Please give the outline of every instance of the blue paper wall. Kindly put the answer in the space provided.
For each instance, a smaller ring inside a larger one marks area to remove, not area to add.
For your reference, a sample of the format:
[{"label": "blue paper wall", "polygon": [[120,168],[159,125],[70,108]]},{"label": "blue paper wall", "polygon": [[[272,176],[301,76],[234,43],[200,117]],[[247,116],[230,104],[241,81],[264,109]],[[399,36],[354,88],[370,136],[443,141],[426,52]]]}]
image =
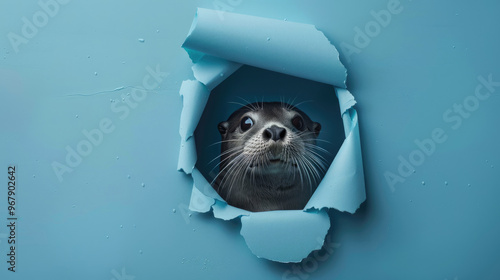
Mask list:
[{"label": "blue paper wall", "polygon": [[[27,3],[1,2],[0,7],[0,70],[1,118],[0,159],[4,174],[0,190],[0,279],[144,279],[392,279],[497,279],[500,271],[498,212],[500,153],[497,126],[500,88],[498,18],[499,5],[494,1],[482,1],[481,5],[470,1],[317,1],[312,3],[283,1],[136,1],[42,1]],[[178,94],[181,81],[191,77],[191,61],[180,47],[188,32],[197,6],[201,7],[314,24],[336,45],[348,70],[347,86],[357,99],[367,188],[367,200],[355,215],[333,212],[326,248],[298,264],[279,264],[256,258],[247,248],[236,222],[227,222],[187,211],[192,183],[191,177],[176,171],[179,143],[178,126],[182,102]],[[7,201],[9,165],[16,165],[16,273],[8,271],[9,237]],[[85,156],[78,157],[71,151],[82,152]],[[151,88],[148,92],[140,91],[139,87]]]}]

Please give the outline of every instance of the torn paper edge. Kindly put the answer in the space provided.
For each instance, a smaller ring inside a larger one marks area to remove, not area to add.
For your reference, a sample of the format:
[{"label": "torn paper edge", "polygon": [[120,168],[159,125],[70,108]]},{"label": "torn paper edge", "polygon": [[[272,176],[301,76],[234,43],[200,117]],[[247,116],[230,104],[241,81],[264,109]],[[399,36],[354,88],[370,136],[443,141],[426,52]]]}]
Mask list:
[{"label": "torn paper edge", "polygon": [[[188,39],[196,29],[201,10],[205,13],[206,9],[198,9],[196,18],[193,23],[189,34],[183,46],[189,54],[194,64],[192,68],[196,80],[187,80],[183,82],[180,92],[183,99],[183,107],[179,132],[181,136],[181,147],[179,155],[178,169],[197,178],[194,182],[190,205],[190,210],[205,213],[212,209],[215,217],[225,220],[229,220],[240,217],[245,221],[249,221],[253,215],[260,215],[267,212],[254,213],[228,205],[215,191],[208,182],[195,167],[196,161],[196,149],[193,134],[208,99],[211,90],[237,70],[244,64],[260,67],[246,61],[235,62],[214,55],[211,51],[205,52],[194,49],[189,49]],[[357,121],[357,113],[353,107],[356,103],[354,97],[344,88],[346,71],[340,61],[338,52],[322,32],[318,30],[313,26],[316,32],[320,33],[335,50],[336,61],[342,66],[344,75],[341,83],[326,82],[335,86],[336,93],[339,100],[346,138],[341,148],[345,146],[344,150],[356,152],[354,161],[360,160],[361,169],[351,174],[351,179],[358,179],[344,185],[344,195],[352,195],[353,191],[361,191],[361,194],[354,195],[349,205],[342,205],[342,195],[334,195],[337,199],[332,203],[311,203],[312,198],[303,211],[314,215],[314,212],[325,213],[324,208],[332,208],[353,213],[365,199],[364,182],[359,140],[359,131]],[[289,262],[298,262],[309,254],[304,254],[298,258],[274,257],[262,255],[257,255],[274,261]],[[261,68],[312,80],[317,80],[291,73],[285,68],[276,70],[265,67]],[[255,246],[263,246],[247,242],[250,249],[255,252]],[[309,253],[319,248],[310,248]],[[243,230],[242,236],[247,240]],[[344,181],[349,181],[349,178],[344,178]],[[330,225],[328,220],[327,232]],[[331,166],[326,174],[330,173]],[[345,145],[347,141],[350,145]],[[330,190],[335,189],[330,186]],[[292,210],[301,212],[301,210]]]},{"label": "torn paper edge", "polygon": [[352,94],[346,89],[342,89],[336,88],[336,92],[339,102],[340,110],[344,125],[344,130],[346,138],[318,187],[304,209],[312,209],[333,208],[345,212],[354,213],[366,199],[363,164],[362,159],[357,112],[353,107],[356,103]]},{"label": "torn paper edge", "polygon": [[332,85],[338,87],[345,88],[346,69],[339,59],[339,53],[324,34],[313,25],[253,16],[231,13],[224,13],[224,17],[220,17],[217,11],[199,8],[197,12],[189,33],[182,45],[196,64],[201,53],[255,67],[286,74]]},{"label": "torn paper edge", "polygon": [[[250,216],[245,216],[241,217],[242,228],[240,232],[252,253],[258,257],[284,263],[299,262],[313,251],[321,249],[324,243],[325,238],[331,225],[329,216],[326,210],[322,210],[317,212],[306,212],[299,210],[283,210],[281,211],[259,212],[254,213]],[[283,247],[289,250],[288,254],[283,255]],[[268,244],[262,247],[262,243]]]}]

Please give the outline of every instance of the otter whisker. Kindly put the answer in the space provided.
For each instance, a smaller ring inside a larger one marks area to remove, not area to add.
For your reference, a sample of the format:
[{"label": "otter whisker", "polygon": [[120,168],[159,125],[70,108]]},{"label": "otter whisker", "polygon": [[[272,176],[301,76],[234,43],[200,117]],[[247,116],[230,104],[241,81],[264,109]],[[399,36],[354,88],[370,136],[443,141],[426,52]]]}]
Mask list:
[{"label": "otter whisker", "polygon": [[286,109],[287,109],[285,105],[284,98],[283,96],[280,96],[280,107]]},{"label": "otter whisker", "polygon": [[304,143],[304,144],[306,147],[311,149],[314,150],[327,154],[331,155],[331,153],[327,150],[321,147],[308,143]]},{"label": "otter whisker", "polygon": [[[209,172],[210,175],[218,166],[219,168],[222,167],[224,169],[228,164],[231,165],[232,163],[231,161],[233,156],[230,156],[220,160],[220,162],[215,165]],[[220,172],[224,170],[222,170],[220,170],[219,174],[216,175],[220,175]]]},{"label": "otter whisker", "polygon": [[[294,106],[296,98],[291,98],[291,102],[285,103],[283,96],[280,102],[264,102],[264,100],[244,105],[232,114],[227,121],[223,123],[225,129],[220,128],[222,139],[212,145],[221,145],[221,154],[209,161],[210,165],[219,160],[213,170],[218,167],[219,171],[212,182],[220,195],[228,204],[252,211],[281,210],[288,209],[302,209],[312,194],[326,169],[328,150],[316,145],[319,130],[313,132],[311,128],[320,129],[319,125],[311,120],[308,116],[296,107],[309,101],[304,101]],[[298,114],[302,117],[299,125],[295,119]]]},{"label": "otter whisker", "polygon": [[[244,164],[242,164],[245,160],[245,158],[240,158],[236,163],[232,165],[228,172],[236,172],[235,174],[239,175],[241,169]],[[233,188],[236,184],[235,185],[235,180],[243,179],[240,177],[242,176],[232,176],[230,181],[228,185],[227,195],[226,199],[229,200],[231,196],[231,192]],[[223,189],[227,188],[226,187],[226,182],[228,177],[224,177],[221,183]]]},{"label": "otter whisker", "polygon": [[221,165],[231,159],[241,154],[242,150],[242,149],[237,148],[239,149],[231,149],[225,152],[211,160],[207,165],[209,165],[216,160],[220,158],[220,161],[214,167],[210,172],[212,172],[214,168]]},{"label": "otter whisker", "polygon": [[315,101],[312,100],[307,100],[303,101],[298,103],[299,104],[295,104],[291,107],[294,108],[296,108],[300,106],[301,105],[305,104],[306,103],[310,103]]},{"label": "otter whisker", "polygon": [[305,148],[307,152],[308,153],[312,156],[313,156],[318,159],[321,163],[326,163],[326,159],[320,154],[315,151],[310,147],[305,146]]},{"label": "otter whisker", "polygon": [[332,142],[324,139],[316,139],[317,142],[327,143],[328,144],[332,144]]},{"label": "otter whisker", "polygon": [[304,167],[306,172],[303,173],[306,175],[308,182],[309,191],[311,192],[312,190],[312,182],[311,173],[313,169],[311,167],[309,162],[304,157],[300,157],[301,164],[300,166]]},{"label": "otter whisker", "polygon": [[309,159],[311,158],[305,157],[303,158],[312,173],[313,177],[314,175],[315,180],[319,179],[321,177],[319,173],[317,168],[315,167],[319,167],[314,160]]},{"label": "otter whisker", "polygon": [[298,168],[298,172],[300,177],[300,181],[301,189],[303,189],[304,183],[304,176],[302,170],[300,163],[299,165],[300,158],[293,157],[295,158],[292,159],[296,166],[297,164]]},{"label": "otter whisker", "polygon": [[308,160],[309,162],[315,166],[316,166],[322,171],[324,171],[326,167],[326,160],[325,160],[320,156],[313,153],[309,151],[309,153],[304,154],[304,158]]},{"label": "otter whisker", "polygon": [[230,101],[227,103],[239,105],[245,108],[247,108],[251,111],[257,111],[258,109],[259,108],[255,106],[254,103],[251,103],[249,102],[245,99],[241,97],[237,97],[243,100],[246,104],[233,101]]},{"label": "otter whisker", "polygon": [[288,102],[286,103],[288,103],[288,107],[285,109],[290,110],[294,110],[292,109],[296,107],[293,104],[297,98],[297,96],[296,96],[292,99],[290,98]]},{"label": "otter whisker", "polygon": [[246,178],[245,174],[247,173],[248,167],[251,161],[247,158],[244,158],[239,164],[239,166],[237,170],[235,170],[237,176],[233,176],[232,180],[230,183],[230,188],[228,193],[228,197],[230,197],[230,196],[233,186],[245,186],[244,182]]},{"label": "otter whisker", "polygon": [[[243,149],[239,147],[235,147],[227,150],[223,152],[218,156],[217,156],[208,163],[207,165],[209,165],[214,161],[222,157],[226,156],[228,158],[235,155],[236,154],[232,152],[243,151]],[[227,155],[230,154],[233,153],[232,155]]]},{"label": "otter whisker", "polygon": [[[211,184],[213,184],[218,177],[224,172],[225,172],[228,167],[230,168],[230,169],[234,167],[234,166],[243,156],[243,154],[241,153],[234,158],[229,161],[229,163],[224,166],[215,177],[212,182]],[[225,179],[224,177],[223,179]],[[220,185],[219,186],[220,188]]]},{"label": "otter whisker", "polygon": [[228,139],[230,140],[226,140],[218,141],[213,143],[206,147],[211,147],[215,145],[226,143],[234,142],[238,142],[240,140],[234,139]]},{"label": "otter whisker", "polygon": [[247,108],[253,111],[253,108],[248,106],[248,105],[243,104],[243,103],[231,101],[229,101],[226,103],[232,104],[239,105]]}]

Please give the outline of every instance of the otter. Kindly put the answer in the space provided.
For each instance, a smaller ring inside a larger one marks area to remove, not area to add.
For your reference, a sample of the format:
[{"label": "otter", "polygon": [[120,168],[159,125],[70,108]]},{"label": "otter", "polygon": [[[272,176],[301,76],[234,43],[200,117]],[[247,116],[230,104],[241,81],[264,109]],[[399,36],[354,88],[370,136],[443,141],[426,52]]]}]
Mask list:
[{"label": "otter", "polygon": [[243,106],[230,115],[229,119],[218,124],[218,129],[222,137],[219,171],[212,184],[221,197],[230,205],[253,212],[277,210],[294,210],[303,209],[317,187],[325,168],[325,159],[319,154],[325,150],[315,145],[322,126],[317,122],[312,121],[305,113],[294,106],[281,102],[257,102]]}]

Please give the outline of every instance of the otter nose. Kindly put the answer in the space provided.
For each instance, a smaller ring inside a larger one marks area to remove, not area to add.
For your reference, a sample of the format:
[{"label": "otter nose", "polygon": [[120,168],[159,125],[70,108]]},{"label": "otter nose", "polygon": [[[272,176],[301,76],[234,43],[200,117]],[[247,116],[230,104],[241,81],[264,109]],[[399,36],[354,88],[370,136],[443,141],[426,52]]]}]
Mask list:
[{"label": "otter nose", "polygon": [[263,136],[265,140],[269,140],[271,139],[275,141],[277,141],[284,138],[286,135],[286,129],[275,125],[272,126],[264,130],[263,135]]}]

